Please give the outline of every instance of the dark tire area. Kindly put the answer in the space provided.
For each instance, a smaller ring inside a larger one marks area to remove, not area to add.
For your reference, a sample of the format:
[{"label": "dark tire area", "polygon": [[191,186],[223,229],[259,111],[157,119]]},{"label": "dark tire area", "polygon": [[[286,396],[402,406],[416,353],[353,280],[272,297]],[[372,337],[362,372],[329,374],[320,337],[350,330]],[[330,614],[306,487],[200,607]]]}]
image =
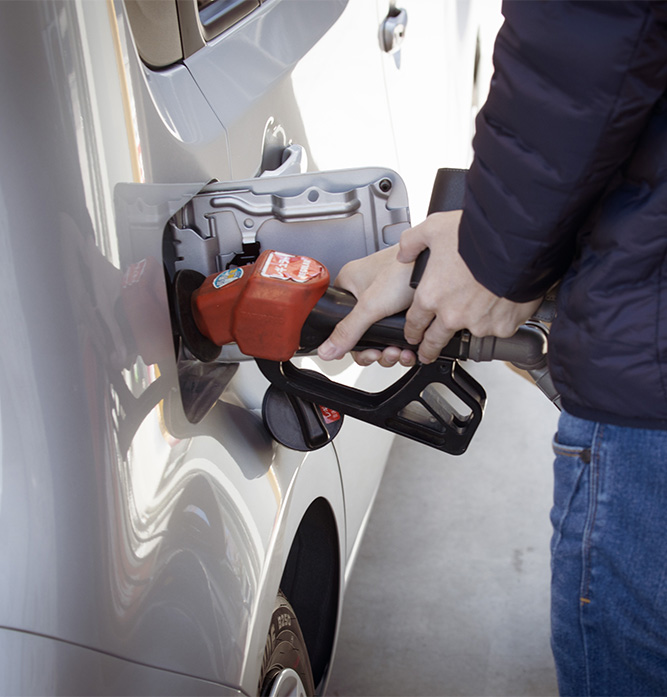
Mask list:
[{"label": "dark tire area", "polygon": [[266,643],[258,687],[258,694],[262,697],[268,696],[275,681],[282,671],[290,669],[298,674],[307,695],[311,697],[315,693],[313,676],[306,646],[296,614],[283,594],[279,592],[277,596],[272,616]]}]

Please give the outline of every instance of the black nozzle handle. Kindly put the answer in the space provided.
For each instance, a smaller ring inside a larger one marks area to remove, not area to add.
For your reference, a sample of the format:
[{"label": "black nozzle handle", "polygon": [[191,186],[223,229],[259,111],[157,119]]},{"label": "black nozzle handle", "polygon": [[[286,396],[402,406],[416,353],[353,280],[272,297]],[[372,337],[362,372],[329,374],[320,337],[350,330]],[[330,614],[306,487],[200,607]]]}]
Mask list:
[{"label": "black nozzle handle", "polygon": [[[477,362],[496,360],[508,361],[524,370],[537,370],[546,365],[548,334],[542,324],[526,323],[510,338],[484,337],[474,337],[467,331],[459,331],[442,350],[440,356],[446,359],[467,359]],[[303,351],[312,351],[330,335],[335,325],[351,311],[356,303],[355,296],[344,290],[330,287],[311,312],[302,330],[300,343]],[[398,313],[372,324],[353,350],[373,348],[381,350],[389,346],[395,346],[417,352],[418,346],[408,343],[404,335],[405,313]]]},{"label": "black nozzle handle", "polygon": [[430,250],[427,248],[420,252],[416,260],[415,260],[409,284],[412,289],[416,289],[421,280],[430,256]]},{"label": "black nozzle handle", "polygon": [[[393,384],[379,392],[369,392],[335,382],[322,375],[301,369],[290,362],[278,362],[256,359],[259,368],[274,388],[307,401],[322,405],[346,415],[374,425],[450,454],[457,455],[464,453],[482,419],[486,398],[485,390],[454,360],[443,360],[427,365],[417,365],[404,374]],[[455,397],[453,404],[448,401],[450,394]],[[279,423],[277,429],[284,428]]]},{"label": "black nozzle handle", "polygon": [[[356,298],[347,291],[333,287],[328,289],[309,315],[302,329],[300,343],[301,349],[307,352],[314,350],[329,336],[337,323],[350,313],[356,303]],[[418,346],[409,343],[404,336],[405,313],[398,313],[375,322],[361,338],[353,350],[358,351],[372,348],[382,350],[390,345],[417,352]],[[441,352],[442,358],[467,358],[467,340],[465,332],[458,332]]]},{"label": "black nozzle handle", "polygon": [[470,335],[467,358],[476,362],[484,362],[494,360],[499,360],[511,363],[518,368],[529,371],[543,369],[547,363],[548,333],[543,325],[529,322],[520,327],[514,335],[508,338],[499,338],[491,336],[483,337],[477,337]]}]

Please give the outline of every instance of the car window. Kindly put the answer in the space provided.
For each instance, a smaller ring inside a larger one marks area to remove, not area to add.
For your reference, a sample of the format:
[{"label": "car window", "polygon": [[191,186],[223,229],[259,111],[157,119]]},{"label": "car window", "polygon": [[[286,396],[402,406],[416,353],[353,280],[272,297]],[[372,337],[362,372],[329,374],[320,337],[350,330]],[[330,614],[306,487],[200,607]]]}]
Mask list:
[{"label": "car window", "polygon": [[151,68],[165,68],[193,54],[211,40],[244,18],[260,5],[259,0],[162,0],[158,3],[153,0],[125,0],[128,17],[140,57]]},{"label": "car window", "polygon": [[125,0],[126,10],[138,52],[142,60],[148,65],[155,68],[165,67],[182,59],[183,55],[179,27],[176,0],[165,0],[161,2],[154,2],[150,0]]},{"label": "car window", "polygon": [[197,0],[199,19],[204,31],[205,38],[209,40],[213,38],[231,26],[251,12],[259,6],[259,0]]}]

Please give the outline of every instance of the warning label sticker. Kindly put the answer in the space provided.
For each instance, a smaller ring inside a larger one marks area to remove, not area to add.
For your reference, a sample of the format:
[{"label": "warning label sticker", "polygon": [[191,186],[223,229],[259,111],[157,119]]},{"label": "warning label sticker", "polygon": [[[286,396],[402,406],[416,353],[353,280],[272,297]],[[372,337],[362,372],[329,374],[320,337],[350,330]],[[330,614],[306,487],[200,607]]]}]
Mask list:
[{"label": "warning label sticker", "polygon": [[147,266],[147,259],[142,259],[141,261],[130,265],[123,275],[122,284],[123,288],[129,287],[139,282]]},{"label": "warning label sticker", "polygon": [[289,280],[301,283],[304,283],[321,275],[323,271],[323,267],[316,261],[308,257],[292,255],[273,251],[269,256],[261,271],[261,276],[283,280]]},{"label": "warning label sticker", "polygon": [[340,413],[334,410],[324,406],[318,405],[321,413],[326,424],[333,423],[341,419]]}]

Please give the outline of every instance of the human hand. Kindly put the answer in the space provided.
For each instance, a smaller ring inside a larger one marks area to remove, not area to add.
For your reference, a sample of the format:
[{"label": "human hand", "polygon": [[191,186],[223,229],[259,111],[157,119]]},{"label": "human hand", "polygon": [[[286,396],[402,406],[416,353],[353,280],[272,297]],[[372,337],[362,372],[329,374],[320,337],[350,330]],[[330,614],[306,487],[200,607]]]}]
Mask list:
[{"label": "human hand", "polygon": [[[381,319],[406,309],[410,304],[414,292],[409,285],[413,264],[399,263],[396,259],[399,246],[395,245],[363,258],[348,263],[341,270],[334,283],[338,287],[348,290],[357,298],[357,303],[349,315],[339,322],[330,336],[318,349],[318,355],[325,360],[331,360],[339,358],[352,349],[371,325]],[[387,368],[399,361],[405,365],[411,365],[416,361],[413,352],[394,347],[389,347],[383,351],[371,349],[353,354],[354,358],[361,365],[369,365],[376,361]]]},{"label": "human hand", "polygon": [[419,344],[418,357],[422,363],[432,363],[457,331],[467,328],[475,337],[494,336],[503,338],[512,336],[521,325],[534,314],[541,301],[537,299],[527,303],[516,303],[495,295],[476,280],[458,252],[458,231],[462,210],[430,214],[424,222],[404,232],[401,238],[397,260],[410,266],[424,248],[430,248],[430,258],[406,316],[405,337],[410,343]]}]

